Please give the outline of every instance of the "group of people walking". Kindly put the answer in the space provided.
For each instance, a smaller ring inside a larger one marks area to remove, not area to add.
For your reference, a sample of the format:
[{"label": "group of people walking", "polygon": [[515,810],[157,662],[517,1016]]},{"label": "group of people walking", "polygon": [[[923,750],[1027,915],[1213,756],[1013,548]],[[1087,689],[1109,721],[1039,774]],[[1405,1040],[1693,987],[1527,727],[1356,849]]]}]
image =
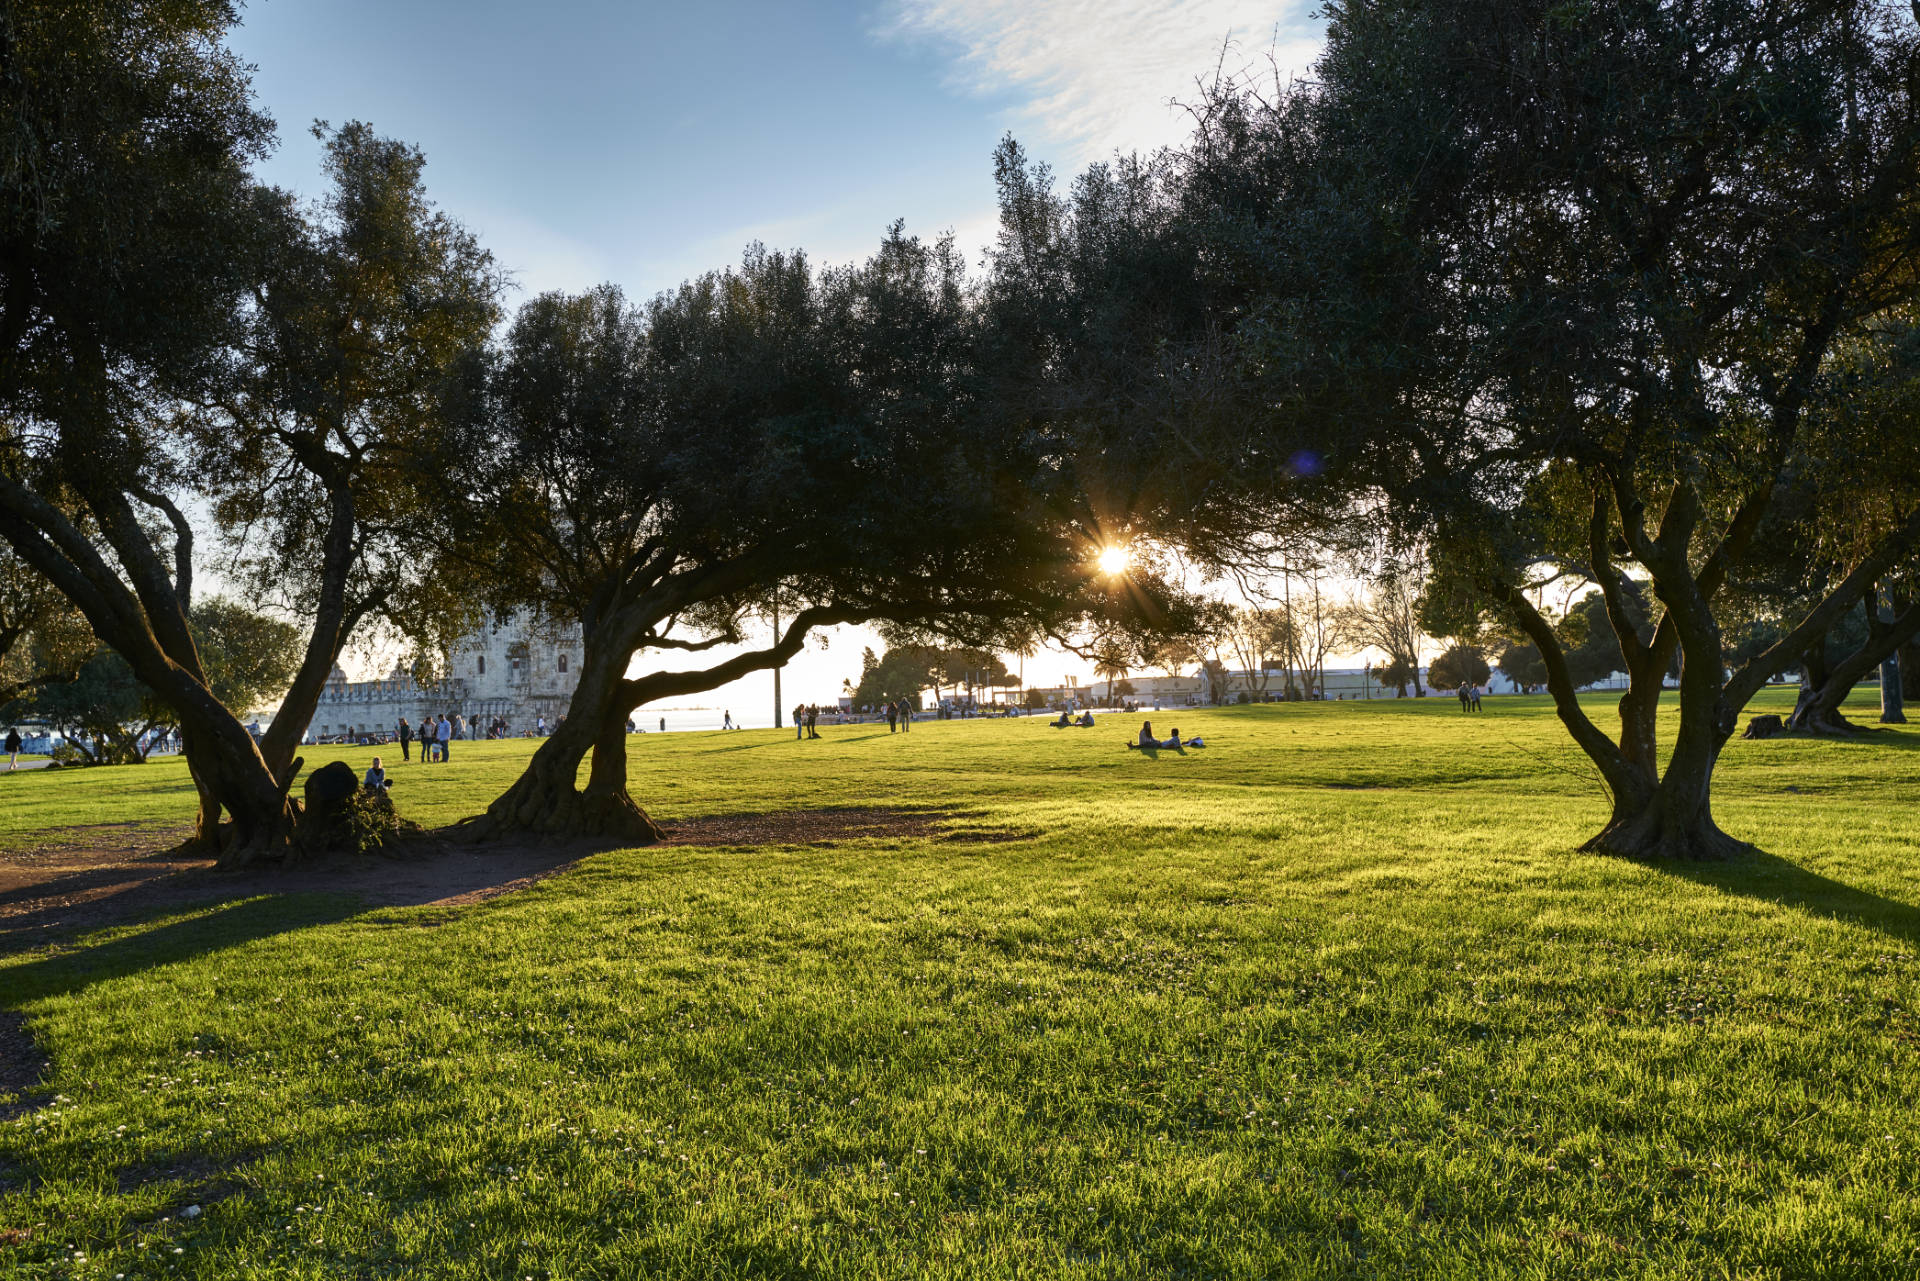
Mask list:
[{"label": "group of people walking", "polygon": [[884,709],[890,732],[909,732],[912,721],[912,709],[905,700],[899,700],[886,703]]},{"label": "group of people walking", "polygon": [[398,722],[398,739],[402,748],[403,760],[411,760],[411,746],[417,740],[420,746],[420,758],[422,762],[447,761],[450,740],[464,736],[465,724],[461,716],[456,713],[450,716],[436,716],[423,721],[417,731],[404,716]]},{"label": "group of people walking", "polygon": [[1463,684],[1458,688],[1457,693],[1463,712],[1481,712],[1481,696],[1476,685],[1470,684]]}]

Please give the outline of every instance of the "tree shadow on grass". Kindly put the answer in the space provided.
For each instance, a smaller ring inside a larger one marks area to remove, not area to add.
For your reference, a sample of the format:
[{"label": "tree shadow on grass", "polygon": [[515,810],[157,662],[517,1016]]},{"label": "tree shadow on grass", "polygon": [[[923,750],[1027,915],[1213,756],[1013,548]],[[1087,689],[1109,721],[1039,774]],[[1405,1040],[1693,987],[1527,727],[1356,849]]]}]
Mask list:
[{"label": "tree shadow on grass", "polygon": [[78,991],[93,984],[242,945],[274,935],[341,921],[366,910],[366,903],[357,895],[311,893],[266,895],[216,906],[210,912],[172,904],[146,917],[149,922],[185,911],[189,914],[146,928],[137,920],[105,932],[110,936],[96,942],[86,941],[0,971],[6,994],[0,1005],[11,1006]]},{"label": "tree shadow on grass", "polygon": [[1729,894],[1771,902],[1812,916],[1862,926],[1910,943],[1920,943],[1920,908],[1848,885],[1758,849],[1745,857],[1726,862],[1641,861],[1653,869]]}]

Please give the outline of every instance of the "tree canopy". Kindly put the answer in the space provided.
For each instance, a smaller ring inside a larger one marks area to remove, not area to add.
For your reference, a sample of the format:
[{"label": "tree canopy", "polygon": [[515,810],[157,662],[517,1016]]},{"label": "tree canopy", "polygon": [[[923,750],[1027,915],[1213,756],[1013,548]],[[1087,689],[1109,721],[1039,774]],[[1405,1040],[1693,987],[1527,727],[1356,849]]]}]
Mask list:
[{"label": "tree canopy", "polygon": [[[1269,98],[1232,86],[1211,98],[1191,158],[1204,222],[1247,269],[1257,300],[1237,327],[1242,364],[1262,386],[1270,420],[1319,423],[1338,466],[1366,476],[1397,536],[1424,549],[1437,574],[1474,585],[1475,605],[1520,630],[1540,653],[1563,722],[1606,779],[1616,808],[1595,849],[1717,858],[1745,848],[1712,822],[1712,765],[1749,696],[1920,544],[1920,496],[1906,479],[1880,478],[1870,518],[1854,522],[1827,589],[1812,595],[1776,644],[1729,675],[1721,642],[1730,582],[1771,510],[1817,499],[1860,450],[1821,426],[1836,362],[1913,295],[1920,236],[1920,112],[1914,99],[1912,15],[1875,3],[1645,0],[1578,11],[1542,1],[1450,0],[1334,5],[1326,50],[1311,81]],[[1603,732],[1580,706],[1564,642],[1528,594],[1542,579],[1571,573],[1596,584],[1631,680],[1617,737]],[[1677,654],[1682,666],[1677,742],[1669,756],[1655,744],[1659,689]],[[1645,579],[1661,609],[1642,631],[1630,603],[1631,581]],[[1913,438],[1910,419],[1887,448],[1901,457]]]},{"label": "tree canopy", "polygon": [[[952,243],[919,241],[895,227],[865,264],[817,272],[803,255],[753,248],[736,269],[709,274],[636,307],[611,285],[579,296],[545,295],[524,306],[502,343],[475,366],[463,392],[464,427],[444,465],[471,500],[463,515],[473,588],[498,607],[526,606],[581,626],[586,653],[564,728],[541,746],[523,779],[488,812],[490,826],[653,833],[626,790],[624,723],[635,708],[661,697],[698,692],[785,662],[817,626],[879,620],[959,644],[996,647],[1037,623],[1059,625],[1095,613],[1146,620],[1167,615],[1177,596],[1143,575],[1109,585],[1090,563],[1101,542],[1085,508],[1058,484],[1055,458],[1016,421],[983,410],[979,319]],[[724,646],[737,651],[716,662],[628,674],[636,655],[693,655]],[[752,639],[778,595],[781,631],[764,642]],[[575,791],[578,764],[592,752],[587,790]]]}]

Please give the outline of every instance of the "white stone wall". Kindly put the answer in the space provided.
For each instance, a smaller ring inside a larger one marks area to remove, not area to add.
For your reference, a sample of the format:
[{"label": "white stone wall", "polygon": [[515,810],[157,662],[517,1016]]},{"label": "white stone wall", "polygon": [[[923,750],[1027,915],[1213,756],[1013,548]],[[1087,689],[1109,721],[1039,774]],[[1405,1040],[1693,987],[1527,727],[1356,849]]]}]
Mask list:
[{"label": "white stone wall", "polygon": [[430,686],[419,686],[398,668],[383,679],[350,682],[338,667],[320,698],[309,732],[315,736],[395,731],[402,716],[417,726],[425,717],[458,714],[481,731],[497,716],[506,720],[513,735],[532,729],[543,714],[550,727],[566,710],[577,681],[582,648],[577,627],[554,629],[533,626],[523,615],[485,624],[455,644],[450,654],[446,680]]}]

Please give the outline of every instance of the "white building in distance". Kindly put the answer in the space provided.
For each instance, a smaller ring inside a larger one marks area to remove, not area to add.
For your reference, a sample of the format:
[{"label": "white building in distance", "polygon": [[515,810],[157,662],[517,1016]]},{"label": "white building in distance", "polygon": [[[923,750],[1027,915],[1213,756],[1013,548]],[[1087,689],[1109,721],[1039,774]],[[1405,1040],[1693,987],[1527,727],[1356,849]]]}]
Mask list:
[{"label": "white building in distance", "polygon": [[417,727],[428,716],[461,714],[476,738],[497,720],[505,722],[507,734],[516,736],[533,731],[542,715],[550,729],[565,712],[577,682],[583,647],[577,625],[554,628],[533,624],[525,615],[487,621],[453,645],[444,680],[424,685],[416,682],[401,664],[383,678],[354,682],[336,665],[320,697],[308,734],[317,739],[374,734],[393,735],[402,716]]}]

